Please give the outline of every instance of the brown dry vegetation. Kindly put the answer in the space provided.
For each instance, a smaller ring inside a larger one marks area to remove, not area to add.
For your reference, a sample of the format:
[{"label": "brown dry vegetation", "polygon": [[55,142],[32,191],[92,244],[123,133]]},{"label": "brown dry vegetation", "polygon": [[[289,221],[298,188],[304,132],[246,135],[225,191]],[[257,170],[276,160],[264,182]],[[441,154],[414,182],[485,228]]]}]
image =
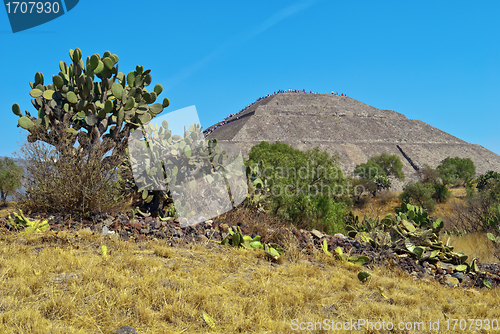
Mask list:
[{"label": "brown dry vegetation", "polygon": [[[81,231],[77,234],[48,232],[44,235],[2,236],[0,246],[0,329],[2,333],[112,333],[113,329],[126,325],[132,326],[140,333],[292,333],[291,321],[310,322],[327,320],[346,321],[363,318],[371,321],[400,322],[424,322],[425,330],[403,332],[430,332],[428,322],[440,320],[440,333],[454,332],[443,327],[445,319],[500,319],[500,309],[496,307],[500,294],[498,289],[467,290],[445,287],[435,282],[415,281],[395,268],[373,268],[370,282],[362,284],[357,277],[359,267],[336,262],[317,251],[312,258],[292,247],[287,247],[284,259],[280,264],[269,262],[258,250],[244,250],[208,243],[195,245],[189,248],[170,248],[165,241],[153,241],[137,244],[120,241]],[[202,318],[203,311],[215,320],[215,329],[209,328]],[[99,250],[102,243],[108,246],[108,257],[104,257]]]}]

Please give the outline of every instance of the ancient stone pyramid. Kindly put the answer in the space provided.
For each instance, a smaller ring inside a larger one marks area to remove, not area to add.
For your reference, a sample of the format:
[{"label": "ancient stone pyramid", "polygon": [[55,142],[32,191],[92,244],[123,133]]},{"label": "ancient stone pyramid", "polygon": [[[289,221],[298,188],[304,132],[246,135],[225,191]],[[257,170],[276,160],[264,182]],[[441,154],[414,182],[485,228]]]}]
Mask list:
[{"label": "ancient stone pyramid", "polygon": [[339,155],[340,161],[345,170],[352,170],[355,165],[366,162],[370,157],[383,153],[396,154],[404,164],[405,175],[412,175],[418,169],[427,164],[434,168],[446,157],[470,158],[474,161],[478,174],[482,174],[489,170],[500,171],[500,156],[479,145],[468,143],[419,120],[411,120],[401,114],[391,110],[380,110],[346,96],[287,92],[269,96],[253,104],[241,112],[226,120],[225,125],[219,126],[212,132],[206,138],[217,138],[220,142],[233,143],[239,146],[246,158],[251,148],[262,141],[274,142],[278,141],[288,144],[297,149],[304,150],[316,147]]}]

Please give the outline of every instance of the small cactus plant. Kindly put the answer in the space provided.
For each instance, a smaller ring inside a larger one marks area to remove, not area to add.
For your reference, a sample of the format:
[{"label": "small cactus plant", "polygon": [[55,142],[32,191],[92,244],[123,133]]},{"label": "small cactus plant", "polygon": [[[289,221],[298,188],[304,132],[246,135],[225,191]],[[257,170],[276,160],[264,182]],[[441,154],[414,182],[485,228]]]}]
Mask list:
[{"label": "small cactus plant", "polygon": [[[234,230],[230,227],[228,231],[229,233],[220,241],[212,241],[224,245],[229,245],[229,241],[235,247],[240,247],[248,249],[262,249],[270,259],[277,261],[285,251],[278,245],[273,243],[262,243],[258,235],[253,238],[250,236],[243,235],[241,230],[239,226]],[[230,234],[232,236],[230,241],[229,238]]]},{"label": "small cactus plant", "polygon": [[47,231],[50,227],[47,219],[43,220],[39,220],[33,221],[29,220],[28,218],[24,216],[22,210],[19,210],[19,214],[13,212],[8,218],[10,224],[19,229],[24,229],[23,233],[32,233],[43,232]]}]

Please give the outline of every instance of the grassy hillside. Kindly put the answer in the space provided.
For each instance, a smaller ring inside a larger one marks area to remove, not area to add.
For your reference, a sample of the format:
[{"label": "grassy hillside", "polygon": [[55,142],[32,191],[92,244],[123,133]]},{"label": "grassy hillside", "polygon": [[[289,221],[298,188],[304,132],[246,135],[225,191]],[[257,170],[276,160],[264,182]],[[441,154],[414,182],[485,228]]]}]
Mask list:
[{"label": "grassy hillside", "polygon": [[[310,256],[288,244],[281,264],[268,261],[260,251],[236,249],[207,242],[183,248],[169,248],[164,241],[153,241],[137,244],[115,240],[81,231],[77,234],[61,233],[48,233],[43,236],[2,236],[0,242],[1,293],[0,302],[0,328],[2,333],[112,333],[113,329],[126,325],[134,327],[138,333],[295,333],[294,328],[302,322],[322,322],[326,319],[336,322],[366,319],[372,322],[390,322],[395,326],[424,326],[414,330],[403,330],[407,333],[430,332],[429,323],[439,321],[441,333],[452,333],[458,330],[447,329],[446,319],[500,319],[500,310],[497,306],[499,289],[481,290],[449,288],[434,282],[416,281],[396,268],[388,266],[372,269],[372,280],[362,284],[357,277],[359,267],[338,262],[317,252]],[[215,328],[211,328],[203,319],[204,312],[213,319]],[[104,256],[100,250],[102,243],[108,246],[108,255]],[[303,334],[328,332],[303,330]],[[380,332],[376,330],[364,330],[360,332]],[[467,332],[486,332],[473,330]]]},{"label": "grassy hillside", "polygon": [[[260,250],[237,249],[207,241],[181,247],[170,247],[168,239],[133,243],[81,230],[77,232],[48,232],[38,235],[0,234],[0,332],[6,333],[113,333],[114,329],[127,325],[142,333],[314,333],[329,332],[327,325],[364,320],[371,322],[374,327],[361,323],[360,332],[376,333],[385,331],[376,326],[403,326],[404,333],[457,333],[460,323],[453,330],[454,319],[465,319],[468,333],[486,333],[486,320],[500,319],[500,310],[497,306],[500,295],[500,289],[449,288],[433,280],[413,278],[389,261],[364,269],[332,258],[315,249],[306,251],[291,242],[292,236],[281,235],[285,252],[278,262],[272,261]],[[252,226],[253,230],[264,237],[271,226],[283,224],[263,213],[240,210],[235,210],[217,218],[221,221],[240,221]],[[451,238],[456,251],[462,251],[485,262],[494,261],[484,235],[472,234]],[[396,193],[384,193],[355,208],[355,215],[382,216],[401,206]],[[445,218],[453,213],[452,202],[463,200],[463,191],[455,188],[450,202],[439,205],[434,215]],[[360,270],[368,270],[372,276],[368,282],[361,283],[357,276]],[[0,211],[0,217],[4,217],[15,209],[13,205]],[[213,328],[204,318],[204,314],[213,319]],[[430,330],[430,323],[436,326],[439,320],[439,330]],[[108,246],[106,256],[101,249],[102,245]],[[481,319],[472,324],[466,319]]]}]

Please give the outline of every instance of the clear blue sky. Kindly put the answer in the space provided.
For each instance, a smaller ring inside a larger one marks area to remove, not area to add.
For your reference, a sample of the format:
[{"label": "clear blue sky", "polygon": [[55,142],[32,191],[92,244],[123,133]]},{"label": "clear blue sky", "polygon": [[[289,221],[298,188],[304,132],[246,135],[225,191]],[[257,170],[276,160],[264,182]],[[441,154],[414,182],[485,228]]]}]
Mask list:
[{"label": "clear blue sky", "polygon": [[81,0],[74,9],[57,19],[26,31],[12,34],[5,9],[0,9],[0,62],[2,77],[0,81],[0,109],[4,116],[0,125],[0,156],[9,156],[18,149],[24,131],[16,127],[17,117],[11,111],[12,104],[18,102],[23,109],[36,113],[30,101],[28,81],[34,81],[35,71],[43,72],[47,80],[59,72],[58,63],[63,60],[69,63],[68,49],[81,48],[84,57],[107,50],[120,56],[119,70],[126,73],[139,64],[152,70],[153,84],[160,83],[165,87],[161,97],[169,97],[171,104],[163,113],[195,105],[202,126],[206,128],[264,95],[280,89],[297,88],[323,93],[337,91],[380,109],[392,109],[412,119],[419,119],[466,141],[481,145],[500,155],[500,27],[498,20],[500,1],[326,1],[95,1]]}]

